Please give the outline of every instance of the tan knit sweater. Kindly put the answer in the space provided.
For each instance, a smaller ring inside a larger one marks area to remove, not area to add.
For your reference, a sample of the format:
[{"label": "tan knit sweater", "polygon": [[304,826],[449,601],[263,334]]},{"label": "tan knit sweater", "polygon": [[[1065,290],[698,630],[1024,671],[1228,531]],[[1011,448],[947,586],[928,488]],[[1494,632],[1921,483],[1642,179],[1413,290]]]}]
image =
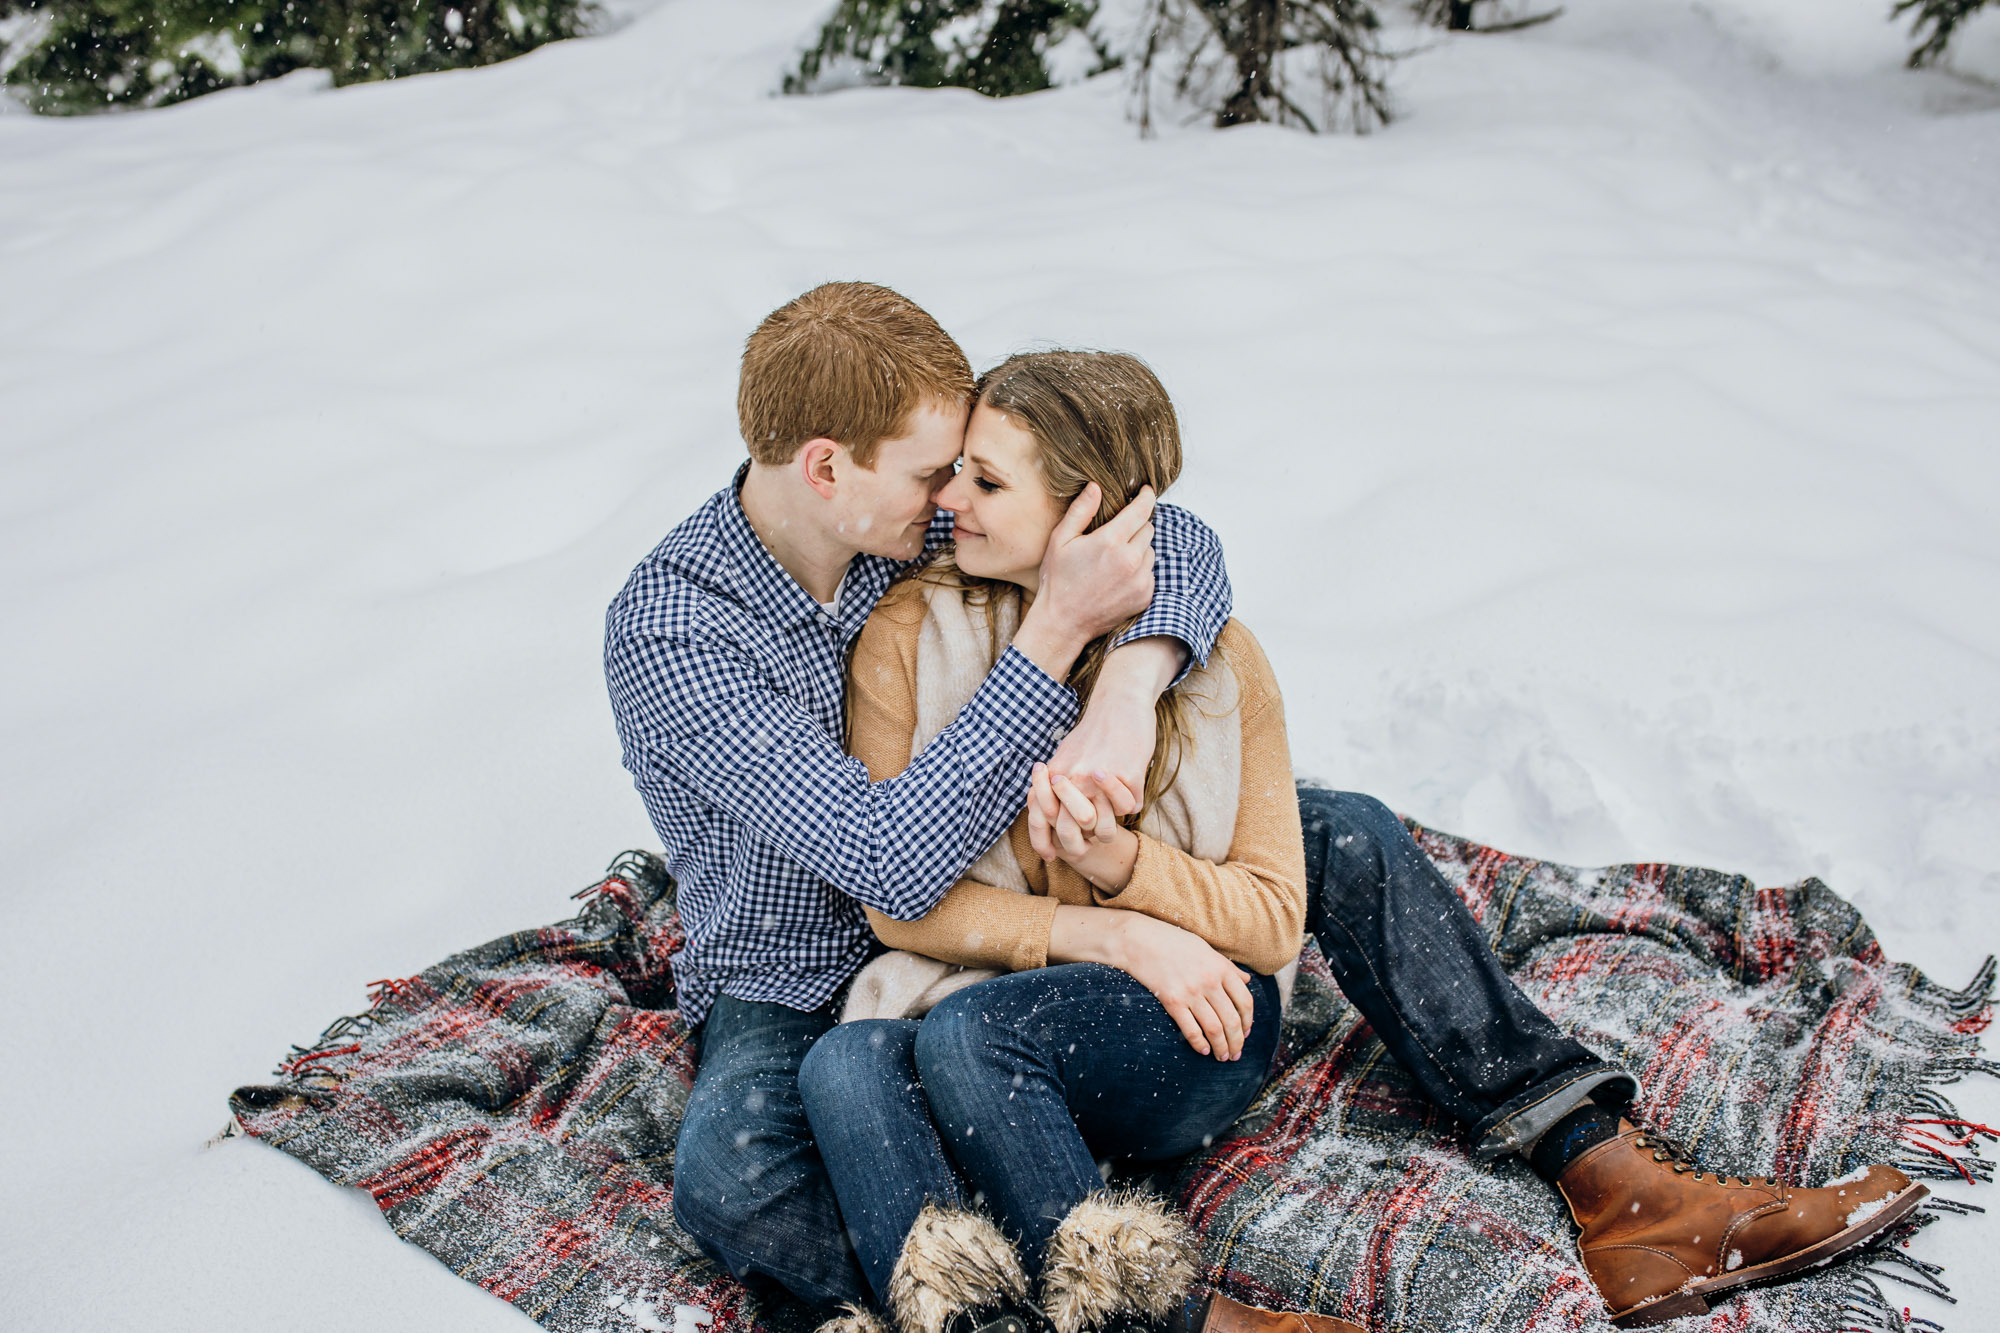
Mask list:
[{"label": "tan knit sweater", "polygon": [[[1018,971],[1047,965],[1050,928],[1058,903],[1136,910],[1187,929],[1233,960],[1259,973],[1273,974],[1295,959],[1300,949],[1306,893],[1302,835],[1284,726],[1282,701],[1268,661],[1250,631],[1232,619],[1218,638],[1217,651],[1226,655],[1240,690],[1242,756],[1237,816],[1227,862],[1210,862],[1141,834],[1131,882],[1116,894],[1098,890],[1064,863],[1046,867],[1033,851],[1023,813],[1006,834],[1032,892],[1026,895],[968,880],[959,881],[933,911],[917,921],[899,922],[869,908],[869,921],[887,945],[961,965]],[[875,782],[895,776],[908,766],[917,720],[916,661],[925,605],[919,584],[894,586],[876,607],[858,640],[849,672],[849,751],[864,762]]]}]

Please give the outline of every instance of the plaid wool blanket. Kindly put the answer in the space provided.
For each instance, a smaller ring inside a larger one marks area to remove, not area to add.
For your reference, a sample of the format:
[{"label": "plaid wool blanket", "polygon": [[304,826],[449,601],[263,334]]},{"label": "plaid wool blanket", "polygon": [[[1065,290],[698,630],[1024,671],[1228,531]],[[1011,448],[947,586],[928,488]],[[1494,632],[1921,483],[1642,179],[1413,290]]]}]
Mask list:
[{"label": "plaid wool blanket", "polygon": [[[681,941],[670,879],[652,856],[620,857],[575,918],[462,952],[411,978],[375,983],[374,1003],[281,1063],[274,1083],[239,1088],[230,1100],[236,1124],[340,1184],[368,1190],[397,1234],[557,1332],[797,1333],[801,1310],[763,1303],[700,1256],[670,1213],[675,1135],[694,1072],[666,961]],[[1584,1043],[1641,1074],[1644,1118],[1723,1172],[1771,1172],[1816,1185],[1870,1161],[1890,1161],[1916,1177],[1988,1181],[1992,1165],[1939,1089],[1968,1073],[2000,1071],[1977,1055],[1995,976],[1991,959],[1965,991],[1951,991],[1884,957],[1858,912],[1817,880],[1771,889],[1722,872],[1654,864],[1585,870],[1515,857],[1412,824],[1414,833],[1478,917],[1521,987]],[[1315,949],[1307,950],[1276,1077],[1225,1139],[1152,1182],[1173,1193],[1203,1239],[1206,1281],[1260,1304],[1341,1314],[1377,1331],[1608,1329],[1602,1305],[1579,1263],[1561,1199],[1517,1160],[1476,1164],[1458,1131],[1424,1101],[1334,986]],[[1902,1245],[1917,1228],[1966,1206],[1939,1199],[1867,1253],[1784,1286],[1747,1292],[1685,1327],[1718,1331],[1903,1330],[1913,1325],[1879,1283],[1886,1278],[1942,1292],[1938,1271]]]}]

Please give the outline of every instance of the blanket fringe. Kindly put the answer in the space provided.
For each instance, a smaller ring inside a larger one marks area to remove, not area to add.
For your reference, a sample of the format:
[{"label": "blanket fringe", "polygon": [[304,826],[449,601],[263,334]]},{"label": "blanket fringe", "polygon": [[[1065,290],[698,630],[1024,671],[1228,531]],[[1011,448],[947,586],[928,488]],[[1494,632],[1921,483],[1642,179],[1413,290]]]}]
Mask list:
[{"label": "blanket fringe", "polygon": [[2000,1143],[2000,1132],[1990,1126],[1964,1119],[1951,1099],[1936,1089],[1959,1082],[1970,1073],[2000,1078],[2000,1061],[1962,1057],[1936,1060],[1920,1076],[1926,1084],[1908,1102],[1900,1136],[1904,1152],[1892,1163],[1914,1179],[1959,1180],[1967,1184],[1991,1183],[1994,1177],[1994,1162],[1979,1155],[1979,1139]]},{"label": "blanket fringe", "polygon": [[1882,1286],[1867,1275],[1873,1269],[1859,1269],[1848,1285],[1848,1302],[1840,1311],[1840,1333],[1911,1333],[1925,1329],[1933,1333],[1944,1333],[1944,1325],[1911,1314],[1909,1305],[1893,1305],[1882,1291]]},{"label": "blanket fringe", "polygon": [[388,1004],[406,1013],[437,996],[419,977],[371,981],[369,1009],[336,1019],[308,1046],[295,1046],[273,1071],[274,1075],[293,1084],[292,1090],[311,1100],[337,1086],[347,1071],[321,1062],[340,1056],[361,1053],[362,1043],[357,1040],[392,1018],[379,1012]]},{"label": "blanket fringe", "polygon": [[1857,1275],[1842,1313],[1842,1333],[1911,1333],[1915,1330],[1928,1330],[1932,1333],[1943,1333],[1942,1326],[1930,1320],[1912,1316],[1907,1307],[1897,1307],[1891,1304],[1878,1285],[1868,1277]]},{"label": "blanket fringe", "polygon": [[[1979,1155],[1979,1139],[2000,1143],[2000,1130],[1962,1117],[1952,1099],[1939,1090],[1972,1075],[2000,1076],[2000,1063],[1973,1055],[1933,1059],[1920,1074],[1921,1085],[1903,1106],[1900,1137],[1905,1152],[1894,1164],[1912,1178],[1991,1183],[1995,1164]],[[1942,1266],[1911,1256],[1904,1247],[1914,1235],[1941,1217],[1985,1213],[1981,1206],[1933,1194],[1916,1213],[1872,1246],[1851,1269],[1844,1312],[1844,1333],[1911,1333],[1912,1329],[1943,1333],[1941,1325],[1893,1305],[1883,1291],[1882,1280],[1894,1282],[1951,1305],[1958,1303],[1944,1280]],[[1916,972],[1911,994],[1939,1011],[1955,1033],[1968,1039],[1976,1053],[1978,1036],[1990,1025],[1993,1015],[1992,995],[1997,975],[1995,957],[1989,955],[1965,989],[1953,991]]]},{"label": "blanket fringe", "polygon": [[671,877],[667,876],[664,862],[656,854],[631,849],[613,859],[602,878],[570,895],[574,900],[586,900],[589,908],[601,903],[609,903],[635,924],[646,911],[639,885],[655,885],[665,880],[667,897],[671,901],[673,891]]},{"label": "blanket fringe", "polygon": [[1962,989],[1953,989],[1939,983],[1912,968],[1911,996],[1950,1012],[1955,1019],[1975,1018],[1990,1008],[1996,980],[2000,980],[2000,958],[1990,954],[1981,965],[1968,985]]},{"label": "blanket fringe", "polygon": [[[1963,1119],[1953,1101],[1937,1089],[1955,1084],[1969,1075],[2000,1076],[2000,1063],[1973,1054],[1935,1059],[1920,1074],[1922,1086],[1906,1105],[1900,1137],[1905,1151],[1893,1164],[1913,1178],[1947,1181],[1958,1180],[1968,1184],[1992,1183],[1995,1163],[1980,1156],[1979,1139],[2000,1143],[2000,1135],[1992,1127]],[[1989,954],[1967,986],[1955,991],[1913,971],[1912,995],[1939,1010],[1954,1032],[1966,1038],[1976,1053],[1978,1035],[1987,1029],[1993,1018],[1993,991],[2000,974],[2000,961]]]},{"label": "blanket fringe", "polygon": [[1987,1210],[1982,1206],[1963,1201],[1942,1196],[1933,1195],[1920,1209],[1920,1213],[1960,1215],[1984,1214]]},{"label": "blanket fringe", "polygon": [[1888,1280],[1919,1291],[1949,1304],[1956,1304],[1957,1300],[1942,1279],[1943,1267],[1914,1257],[1898,1248],[1884,1248],[1870,1253],[1856,1271]]},{"label": "blanket fringe", "polygon": [[[420,974],[405,978],[386,978],[368,982],[369,1007],[361,1012],[337,1018],[309,1046],[294,1045],[272,1074],[287,1083],[284,1091],[323,1106],[351,1071],[321,1062],[363,1051],[361,1039],[377,1028],[441,998],[441,993]],[[641,913],[639,885],[653,885],[666,878],[665,865],[656,854],[633,850],[617,855],[599,880],[570,896],[587,900],[585,912],[609,909],[634,920]],[[385,1006],[397,1012],[384,1014]]]}]

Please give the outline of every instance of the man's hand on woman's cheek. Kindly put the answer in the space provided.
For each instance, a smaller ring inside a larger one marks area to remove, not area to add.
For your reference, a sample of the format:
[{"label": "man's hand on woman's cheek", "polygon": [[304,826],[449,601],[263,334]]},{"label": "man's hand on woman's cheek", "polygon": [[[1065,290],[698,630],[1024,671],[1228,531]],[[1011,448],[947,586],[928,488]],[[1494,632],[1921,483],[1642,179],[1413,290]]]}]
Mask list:
[{"label": "man's hand on woman's cheek", "polygon": [[1093,533],[1084,532],[1099,506],[1100,489],[1093,482],[1076,498],[1051,534],[1040,566],[1038,594],[1015,635],[1013,646],[1051,677],[1064,680],[1087,643],[1144,612],[1154,591],[1153,496],[1150,486]]}]

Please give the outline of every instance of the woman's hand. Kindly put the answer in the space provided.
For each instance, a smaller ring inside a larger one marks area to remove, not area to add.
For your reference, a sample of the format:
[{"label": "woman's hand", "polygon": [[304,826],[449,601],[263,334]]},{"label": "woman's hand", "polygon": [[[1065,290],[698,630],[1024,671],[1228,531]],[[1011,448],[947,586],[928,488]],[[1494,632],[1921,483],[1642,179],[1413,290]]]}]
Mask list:
[{"label": "woman's hand", "polygon": [[1034,765],[1027,811],[1031,844],[1044,862],[1063,861],[1098,888],[1115,893],[1128,886],[1138,854],[1138,836],[1118,823],[1119,816],[1137,810],[1140,799],[1117,777],[1096,773],[1096,790],[1088,794],[1067,777],[1052,777],[1046,765]]},{"label": "woman's hand", "polygon": [[1196,1052],[1230,1062],[1240,1058],[1247,1033],[1254,1020],[1254,1003],[1242,970],[1193,933],[1136,912],[1124,912],[1125,962],[1121,968],[1152,992]]},{"label": "woman's hand", "polygon": [[1194,1050],[1223,1062],[1240,1059],[1246,1035],[1254,1020],[1254,1001],[1242,970],[1193,933],[1136,912],[1102,908],[1059,905],[1051,931],[1049,954],[1051,961],[1099,961],[1119,968],[1148,988]]}]

